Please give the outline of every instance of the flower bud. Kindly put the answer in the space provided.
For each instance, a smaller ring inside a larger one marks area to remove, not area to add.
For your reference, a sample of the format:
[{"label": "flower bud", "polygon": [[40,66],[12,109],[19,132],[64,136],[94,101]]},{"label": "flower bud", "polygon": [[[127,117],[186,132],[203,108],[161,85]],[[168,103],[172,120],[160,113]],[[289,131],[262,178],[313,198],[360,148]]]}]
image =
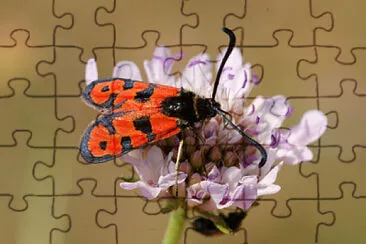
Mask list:
[{"label": "flower bud", "polygon": [[202,167],[203,165],[203,163],[201,151],[194,151],[196,152],[192,152],[194,153],[190,155],[190,165],[191,165],[193,169],[198,169]]},{"label": "flower bud", "polygon": [[222,159],[222,153],[218,146],[216,146],[212,148],[209,153],[209,159],[212,161],[218,161]]},{"label": "flower bud", "polygon": [[184,162],[182,162],[179,167],[179,171],[181,171],[189,175],[191,172],[191,168],[190,164],[186,161]]},{"label": "flower bud", "polygon": [[197,146],[196,141],[196,140],[193,136],[189,136],[185,138],[184,141],[185,150],[188,155],[190,155],[195,151],[196,151]]},{"label": "flower bud", "polygon": [[229,151],[225,153],[224,158],[224,164],[226,167],[230,167],[238,164],[238,159],[234,152],[230,151]]}]

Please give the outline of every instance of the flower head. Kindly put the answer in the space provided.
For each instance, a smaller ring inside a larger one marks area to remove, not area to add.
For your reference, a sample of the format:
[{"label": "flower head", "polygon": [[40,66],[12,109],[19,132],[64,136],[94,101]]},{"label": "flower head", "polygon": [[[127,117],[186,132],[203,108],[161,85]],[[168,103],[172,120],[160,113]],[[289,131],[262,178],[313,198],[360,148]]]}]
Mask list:
[{"label": "flower head", "polygon": [[[198,208],[202,211],[220,210],[233,207],[247,210],[259,196],[276,193],[282,188],[274,183],[283,164],[295,165],[302,162],[311,160],[313,156],[307,145],[315,141],[324,133],[327,123],[327,118],[319,111],[314,110],[306,112],[299,124],[289,129],[280,129],[283,121],[291,115],[293,109],[283,96],[275,96],[268,98],[258,97],[249,103],[246,98],[257,82],[251,73],[250,64],[243,64],[243,59],[239,49],[234,49],[223,70],[215,99],[227,113],[231,115],[231,121],[239,127],[242,131],[262,145],[268,154],[268,160],[262,168],[258,167],[261,157],[260,153],[233,128],[225,124],[221,116],[214,117],[209,120],[198,123],[194,126],[183,131],[184,146],[179,169],[178,182],[180,191],[186,198],[188,206]],[[175,162],[177,158],[177,149],[179,141],[176,135],[165,140],[159,141],[155,145],[133,151],[128,155],[123,156],[122,160],[131,164],[139,175],[139,182],[121,182],[121,187],[128,190],[138,188],[147,199],[153,199],[163,196],[170,196],[175,197],[171,188],[175,186]],[[212,65],[207,54],[201,54],[191,59],[179,79],[169,75],[174,62],[168,48],[158,47],[154,52],[152,60],[144,62],[144,66],[149,82],[184,88],[204,97],[211,97],[212,89]],[[123,61],[116,65],[114,72],[114,77],[141,79],[140,71],[134,63]],[[94,59],[87,63],[86,78],[87,83],[97,79],[98,75]],[[225,51],[217,59],[216,72]]]}]

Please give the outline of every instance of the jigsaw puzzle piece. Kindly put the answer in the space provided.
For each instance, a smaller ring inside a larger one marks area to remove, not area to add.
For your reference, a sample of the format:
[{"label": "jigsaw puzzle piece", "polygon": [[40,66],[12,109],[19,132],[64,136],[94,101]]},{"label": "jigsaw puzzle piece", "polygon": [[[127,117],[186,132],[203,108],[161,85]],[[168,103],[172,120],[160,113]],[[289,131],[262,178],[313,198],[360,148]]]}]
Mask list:
[{"label": "jigsaw puzzle piece", "polygon": [[338,117],[338,122],[336,128],[331,128],[321,137],[322,145],[331,146],[337,146],[342,148],[342,152],[339,156],[339,160],[344,161],[349,161],[355,158],[355,154],[352,148],[357,145],[360,146],[366,145],[366,138],[362,132],[365,124],[366,124],[366,118],[360,110],[366,106],[366,97],[357,91],[357,81],[344,80],[340,84],[341,91],[339,95],[320,98],[320,109],[325,112],[328,112],[336,110]]},{"label": "jigsaw puzzle piece", "polygon": [[366,242],[366,237],[364,234],[366,227],[366,221],[365,223],[366,213],[364,210],[366,205],[366,196],[359,196],[355,194],[359,185],[352,182],[345,182],[339,185],[340,195],[338,198],[321,200],[320,205],[320,209],[328,209],[335,212],[335,223],[330,228],[326,227],[321,227],[319,230],[319,234],[318,243],[349,243],[360,244]]},{"label": "jigsaw puzzle piece", "polygon": [[[217,56],[220,47],[228,44],[228,37],[222,32],[221,28],[226,27],[226,18],[231,15],[237,16],[238,15],[242,15],[244,11],[244,7],[237,7],[240,6],[244,6],[244,0],[219,1],[201,0],[191,0],[189,1],[183,1],[183,6],[182,13],[185,15],[194,15],[197,19],[197,25],[193,26],[188,25],[184,26],[182,33],[182,44],[200,44],[207,47],[208,50],[204,50],[211,56],[213,61]],[[237,38],[236,45],[242,45],[243,33],[239,28],[238,30],[233,30]],[[216,11],[207,11],[212,8]]]},{"label": "jigsaw puzzle piece", "polygon": [[[126,0],[122,2],[115,0],[113,9],[102,8],[97,11],[96,16],[97,22],[101,25],[111,25],[115,26],[116,36],[116,40],[115,45],[118,47],[133,47],[143,45],[143,41],[142,34],[149,31],[159,33],[159,45],[174,45],[181,44],[181,30],[184,25],[196,25],[196,21],[197,16],[186,15],[181,12],[183,1],[158,0],[159,1],[130,0]],[[143,11],[143,16],[140,15],[142,6],[148,11]]]},{"label": "jigsaw puzzle piece", "polygon": [[275,45],[276,41],[274,39],[273,33],[279,30],[287,30],[293,33],[294,37],[290,40],[292,45],[314,45],[314,35],[313,33],[315,29],[320,29],[329,31],[332,27],[332,19],[330,13],[324,13],[314,16],[310,5],[312,1],[270,0],[265,1],[245,1],[243,15],[239,16],[234,15],[228,16],[226,22],[228,28],[235,28],[239,27],[244,29],[244,45],[247,46],[255,45],[268,46]]},{"label": "jigsaw puzzle piece", "polygon": [[55,213],[66,215],[70,218],[70,226],[69,231],[65,233],[57,232],[52,236],[51,243],[57,244],[60,243],[87,243],[91,244],[110,243],[115,243],[115,234],[113,229],[101,229],[96,220],[96,214],[101,209],[105,209],[109,210],[114,208],[115,197],[98,197],[95,193],[95,189],[97,185],[96,180],[92,179],[89,181],[78,181],[79,193],[61,196],[57,196],[54,205]]},{"label": "jigsaw puzzle piece", "polygon": [[70,131],[73,127],[73,120],[70,118],[56,118],[57,114],[55,110],[55,98],[53,97],[32,96],[26,93],[31,85],[31,81],[17,80],[13,80],[9,85],[10,89],[14,91],[14,96],[7,98],[0,98],[0,107],[2,108],[2,112],[6,117],[3,124],[0,129],[0,133],[2,136],[0,140],[0,144],[11,144],[13,140],[12,137],[11,132],[15,130],[27,130],[32,131],[32,144],[37,145],[50,146],[54,145],[54,138],[56,130],[61,129],[68,130]]},{"label": "jigsaw puzzle piece", "polygon": [[[73,14],[73,23],[72,27],[66,28],[56,28],[55,33],[55,42],[57,46],[63,46],[68,47],[73,46],[79,48],[82,52],[80,56],[80,60],[85,63],[88,59],[93,56],[94,49],[98,47],[110,47],[114,46],[114,25],[108,25],[108,26],[99,24],[96,18],[96,12],[100,9],[112,8],[113,4],[113,0],[107,1],[99,0],[87,1],[79,1],[67,0],[63,1],[55,0],[54,12],[59,15],[69,14]],[[117,22],[121,22],[120,18]],[[132,23],[129,20],[128,23]]]},{"label": "jigsaw puzzle piece", "polygon": [[39,180],[44,180],[52,177],[55,183],[55,194],[73,194],[79,192],[79,186],[76,184],[83,179],[94,179],[97,184],[94,190],[97,195],[115,195],[115,185],[117,180],[123,177],[127,178],[131,178],[133,173],[130,166],[121,162],[117,165],[113,163],[113,161],[101,164],[90,164],[82,161],[77,148],[73,149],[68,148],[60,149],[56,151],[56,153],[52,166],[48,166],[41,162],[37,163],[34,167],[35,177]]},{"label": "jigsaw puzzle piece", "polygon": [[280,31],[273,34],[277,42],[278,43],[270,48],[251,46],[242,48],[244,59],[249,60],[252,65],[258,65],[263,66],[263,73],[260,79],[260,85],[249,94],[253,97],[258,95],[270,97],[269,96],[280,94],[286,97],[307,96],[316,96],[316,81],[305,81],[298,76],[297,69],[298,61],[301,59],[306,58],[310,59],[315,57],[314,47],[299,47],[288,45],[293,36],[291,32]]},{"label": "jigsaw puzzle piece", "polygon": [[282,218],[290,216],[292,212],[289,205],[288,206],[288,201],[292,199],[305,198],[313,198],[313,199],[317,197],[317,178],[313,176],[304,177],[301,173],[300,168],[302,167],[299,165],[295,166],[287,167],[282,167],[281,171],[276,182],[282,188],[279,192],[274,195],[264,196],[262,199],[271,201],[272,200],[276,202],[275,206],[272,211],[273,216]]},{"label": "jigsaw puzzle piece", "polygon": [[0,145],[0,154],[2,158],[2,163],[0,166],[0,195],[12,196],[8,207],[17,211],[21,211],[27,208],[28,204],[24,198],[28,195],[52,195],[52,188],[51,181],[49,180],[42,182],[37,181],[33,177],[33,173],[32,169],[35,162],[40,161],[44,162],[46,165],[51,163],[53,151],[52,147],[39,147],[31,145],[30,142],[32,139],[32,133],[28,131],[16,131],[12,133],[13,143],[6,145],[4,144]]},{"label": "jigsaw puzzle piece", "polygon": [[[27,30],[31,35],[29,40],[29,44],[34,45],[53,45],[54,41],[53,36],[53,31],[56,25],[64,28],[69,28],[72,24],[72,14],[67,14],[60,16],[56,15],[53,11],[53,7],[54,1],[42,0],[36,3],[31,1],[17,0],[14,1],[10,0],[1,1],[0,16],[0,34],[0,45],[12,45],[9,36],[16,30]],[[28,55],[22,54],[22,58],[28,58]]]},{"label": "jigsaw puzzle piece", "polygon": [[276,217],[272,215],[276,202],[270,201],[260,201],[258,207],[251,209],[243,223],[247,231],[248,243],[254,243],[258,244],[265,243],[292,243],[307,244],[316,242],[317,235],[319,226],[328,225],[334,222],[334,217],[331,212],[321,213],[318,208],[318,201],[309,199],[300,199],[298,200],[292,200],[288,202],[288,205],[291,210],[290,215],[285,217]]},{"label": "jigsaw puzzle piece", "polygon": [[[17,30],[12,32],[10,36],[13,41],[13,44],[6,46],[0,46],[0,64],[2,68],[2,72],[0,74],[1,85],[0,96],[5,96],[9,95],[9,90],[6,88],[7,82],[16,79],[28,79],[33,81],[32,85],[29,89],[29,94],[39,95],[37,96],[47,95],[49,96],[54,94],[55,85],[52,78],[46,78],[41,76],[36,68],[38,63],[45,59],[53,58],[53,50],[52,46],[37,46],[29,44],[30,32],[26,30]],[[7,90],[5,94],[2,91]]]},{"label": "jigsaw puzzle piece", "polygon": [[364,176],[364,172],[366,172],[366,166],[364,162],[366,158],[366,149],[358,147],[353,149],[355,151],[356,157],[350,162],[343,162],[339,161],[338,157],[341,153],[342,148],[334,147],[321,148],[320,161],[316,163],[303,164],[302,168],[302,172],[306,175],[311,175],[315,173],[319,176],[319,190],[321,198],[328,198],[337,196],[339,191],[338,187],[341,182],[351,181],[357,184],[357,195],[362,195],[366,196],[366,188],[362,186],[364,186],[366,182]]},{"label": "jigsaw puzzle piece", "polygon": [[312,9],[317,13],[319,13],[324,11],[331,12],[334,20],[332,26],[331,31],[323,32],[325,31],[316,30],[316,44],[322,46],[333,46],[338,47],[338,54],[336,58],[339,62],[353,62],[357,59],[354,53],[354,49],[363,49],[366,45],[363,23],[366,21],[364,10],[366,6],[364,1],[360,0],[342,1],[344,0],[336,0],[331,2],[325,1],[310,1]]},{"label": "jigsaw puzzle piece", "polygon": [[20,211],[19,210],[15,211],[8,206],[9,202],[9,197],[0,196],[0,213],[1,217],[0,222],[0,227],[2,230],[0,237],[0,243],[50,243],[50,238],[61,231],[63,232],[67,231],[71,224],[67,216],[59,216],[55,215],[53,207],[53,198],[49,197],[27,196],[26,199],[28,203],[27,208]]},{"label": "jigsaw puzzle piece", "polygon": [[[340,93],[340,90],[338,85],[341,81],[346,79],[362,81],[366,79],[366,76],[364,70],[364,65],[366,61],[366,50],[355,50],[354,53],[357,58],[353,63],[343,63],[337,62],[338,53],[339,49],[335,47],[317,47],[316,50],[317,54],[315,60],[300,60],[298,68],[300,77],[306,79],[310,79],[310,77],[316,77],[319,85],[319,95],[323,96],[336,95]],[[359,93],[366,94],[366,86],[365,82],[358,82],[358,89]]]},{"label": "jigsaw puzzle piece", "polygon": [[82,53],[81,49],[73,47],[61,48],[56,47],[54,54],[55,56],[51,59],[42,61],[38,64],[37,69],[43,76],[51,75],[55,75],[56,79],[56,95],[59,97],[79,97],[81,93],[81,84],[84,80],[85,72],[85,64],[80,62],[80,57]]},{"label": "jigsaw puzzle piece", "polygon": [[145,243],[148,236],[148,243],[161,243],[168,221],[168,215],[160,214],[147,215],[141,210],[144,206],[144,200],[140,197],[117,197],[115,208],[111,211],[102,209],[98,213],[96,219],[98,225],[102,228],[108,229],[110,231],[115,231],[116,235],[117,243]]}]

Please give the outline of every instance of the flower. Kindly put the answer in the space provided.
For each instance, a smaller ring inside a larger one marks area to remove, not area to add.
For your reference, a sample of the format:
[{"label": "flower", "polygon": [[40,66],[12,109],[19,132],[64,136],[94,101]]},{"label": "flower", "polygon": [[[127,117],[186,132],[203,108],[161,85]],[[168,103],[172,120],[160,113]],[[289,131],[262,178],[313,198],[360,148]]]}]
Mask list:
[{"label": "flower", "polygon": [[[129,155],[122,156],[124,161],[133,165],[135,170],[139,174],[140,180],[136,182],[124,182],[119,185],[126,190],[131,190],[136,188],[140,189],[143,196],[148,199],[153,199],[157,197],[160,193],[164,194],[167,189],[175,184],[175,179],[176,173],[175,168],[175,164],[171,161],[172,153],[170,153],[165,159],[162,152],[158,147],[154,146],[148,150],[146,158],[143,155],[143,150],[139,150],[135,151],[136,157]],[[178,177],[178,184],[183,183],[187,176],[185,173],[179,172]]]},{"label": "flower", "polygon": [[[321,111],[312,110],[305,113],[299,124],[289,129],[280,128],[286,118],[292,115],[293,109],[289,104],[285,97],[279,95],[268,98],[258,96],[250,105],[246,99],[251,91],[257,84],[255,77],[251,75],[250,63],[243,64],[243,58],[238,48],[234,49],[223,70],[215,99],[220,104],[222,109],[231,115],[231,121],[250,137],[254,139],[264,147],[268,155],[268,159],[262,168],[257,167],[262,157],[257,150],[236,131],[226,125],[220,116],[198,123],[192,128],[184,130],[183,135],[184,144],[178,176],[179,192],[185,196],[189,207],[205,211],[223,210],[229,208],[240,208],[246,212],[260,196],[277,193],[282,188],[275,183],[281,167],[285,164],[292,165],[311,160],[313,156],[307,145],[317,140],[325,131],[327,124],[327,118]],[[121,182],[121,187],[128,190],[139,188],[143,196],[150,200],[163,196],[176,196],[171,188],[175,186],[175,163],[177,156],[178,138],[174,136],[142,149],[138,149],[127,155],[123,156],[122,160],[131,164],[139,176],[139,180],[135,182]],[[207,54],[200,54],[190,60],[179,79],[169,75],[174,63],[174,58],[166,47],[158,47],[154,52],[152,60],[143,62],[149,82],[184,88],[204,97],[211,97],[212,89],[212,65]],[[133,62],[122,61],[116,65],[113,76],[122,78],[141,79],[141,75],[137,66]],[[86,69],[86,84],[98,78],[95,60],[89,60]],[[217,71],[226,50],[218,56]]]}]

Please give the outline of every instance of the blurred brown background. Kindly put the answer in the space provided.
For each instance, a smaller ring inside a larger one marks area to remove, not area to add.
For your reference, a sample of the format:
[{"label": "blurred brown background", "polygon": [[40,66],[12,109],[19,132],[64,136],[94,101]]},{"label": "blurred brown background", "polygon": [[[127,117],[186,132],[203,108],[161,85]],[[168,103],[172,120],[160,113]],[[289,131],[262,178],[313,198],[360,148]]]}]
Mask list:
[{"label": "blurred brown background", "polygon": [[151,58],[156,45],[170,46],[173,54],[182,52],[186,55],[174,65],[174,73],[182,70],[189,59],[200,52],[207,52],[214,61],[220,48],[227,44],[227,37],[220,31],[223,26],[233,29],[237,35],[237,45],[241,48],[246,61],[254,65],[253,70],[261,79],[261,83],[250,95],[274,96],[280,93],[287,97],[296,110],[283,126],[296,125],[306,110],[319,109],[328,115],[329,127],[321,140],[313,144],[314,162],[293,167],[285,165],[280,173],[278,182],[282,187],[281,192],[261,202],[260,206],[252,210],[241,231],[234,235],[211,239],[188,230],[182,243],[294,243],[365,243],[366,220],[366,194],[364,177],[366,153],[365,125],[366,61],[365,2],[358,0],[345,1],[337,0],[297,0],[229,0],[225,1],[193,0],[186,1],[170,0],[83,0],[77,1],[63,0],[16,1],[2,0],[0,4],[0,104],[3,116],[0,129],[0,231],[0,243],[160,243],[168,219],[167,215],[158,214],[159,206],[152,202],[146,202],[135,194],[118,188],[120,177],[129,177],[129,167],[119,162],[96,165],[85,165],[78,156],[79,140],[85,128],[98,114],[79,98],[83,86],[85,63],[90,58],[96,58],[100,78],[110,77],[115,63],[121,60],[133,61],[139,66],[144,78],[143,61]]}]

